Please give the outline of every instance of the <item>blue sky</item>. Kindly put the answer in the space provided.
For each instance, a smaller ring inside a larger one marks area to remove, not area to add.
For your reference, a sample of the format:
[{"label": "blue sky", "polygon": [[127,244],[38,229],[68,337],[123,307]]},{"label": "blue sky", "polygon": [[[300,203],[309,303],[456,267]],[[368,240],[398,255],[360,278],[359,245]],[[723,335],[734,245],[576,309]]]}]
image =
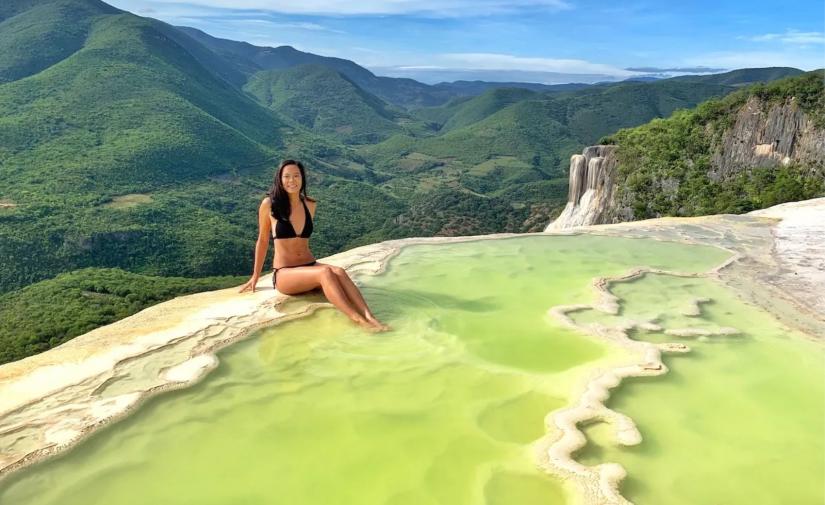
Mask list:
[{"label": "blue sky", "polygon": [[465,78],[501,81],[566,82],[592,82],[647,74],[670,75],[751,67],[791,66],[807,70],[825,67],[825,4],[821,1],[751,1],[613,2],[585,0],[201,0],[178,2],[162,0],[107,0],[119,8],[174,24],[195,27],[215,36],[266,46],[290,45],[303,51],[353,60],[380,75],[412,77],[428,83]]}]

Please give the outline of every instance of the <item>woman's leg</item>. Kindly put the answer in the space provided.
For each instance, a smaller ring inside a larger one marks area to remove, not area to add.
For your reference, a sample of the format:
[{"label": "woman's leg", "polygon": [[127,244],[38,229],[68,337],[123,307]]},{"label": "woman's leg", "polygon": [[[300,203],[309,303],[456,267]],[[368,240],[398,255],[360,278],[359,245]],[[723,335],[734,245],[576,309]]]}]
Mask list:
[{"label": "woman's leg", "polygon": [[381,324],[370,310],[359,289],[348,275],[345,269],[332,265],[328,265],[338,278],[348,297],[351,302],[368,321],[377,323],[384,328],[386,326]]},{"label": "woman's leg", "polygon": [[373,316],[367,304],[359,290],[348,275],[345,269],[340,267],[332,266],[332,270],[338,278],[347,295],[363,316],[367,317],[371,317]]},{"label": "woman's leg", "polygon": [[366,319],[353,304],[349,299],[337,276],[327,265],[316,264],[312,266],[292,267],[278,269],[277,280],[277,288],[279,292],[289,295],[293,295],[305,292],[320,287],[329,301],[356,323],[363,324],[369,324]]}]

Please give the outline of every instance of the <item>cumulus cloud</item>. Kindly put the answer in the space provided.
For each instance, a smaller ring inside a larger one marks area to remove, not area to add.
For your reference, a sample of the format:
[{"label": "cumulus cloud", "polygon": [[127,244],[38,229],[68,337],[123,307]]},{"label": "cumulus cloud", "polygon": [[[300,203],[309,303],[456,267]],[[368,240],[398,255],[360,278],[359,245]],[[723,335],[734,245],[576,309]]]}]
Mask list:
[{"label": "cumulus cloud", "polygon": [[806,52],[796,51],[747,51],[739,52],[728,51],[724,52],[715,52],[694,56],[685,60],[685,65],[706,65],[716,67],[722,67],[731,69],[742,68],[779,67],[792,67],[804,70],[811,70],[823,67],[823,58],[821,54],[815,51]]},{"label": "cumulus cloud", "polygon": [[784,33],[770,33],[752,36],[740,36],[739,39],[757,42],[780,42],[786,44],[800,45],[815,44],[825,44],[825,32],[803,32],[789,29]]},{"label": "cumulus cloud", "polygon": [[[345,33],[344,31],[331,28],[317,23],[307,22],[302,22],[280,21],[265,19],[228,19],[221,23],[225,26],[231,26],[246,33],[254,33],[258,30],[298,30],[319,31],[335,33]],[[193,19],[192,21],[199,22],[203,22],[203,19]]]},{"label": "cumulus cloud", "polygon": [[610,65],[578,59],[564,59],[537,57],[528,57],[496,53],[444,53],[428,55],[408,55],[404,64],[394,64],[388,60],[380,63],[373,59],[367,66],[377,74],[395,77],[407,77],[431,84],[459,80],[480,80],[500,82],[533,82],[549,84],[576,82],[592,83],[606,81],[614,81],[647,74]]},{"label": "cumulus cloud", "polygon": [[563,59],[515,56],[507,54],[485,53],[447,53],[438,56],[452,68],[495,70],[523,70],[572,74],[597,74],[610,75],[618,77],[631,77],[639,74],[639,72],[631,71],[614,66],[577,59]]},{"label": "cumulus cloud", "polygon": [[688,74],[702,74],[723,72],[729,69],[725,68],[715,68],[703,66],[695,66],[693,67],[629,67],[625,70],[636,72],[649,73],[656,73],[669,74],[673,73]]}]

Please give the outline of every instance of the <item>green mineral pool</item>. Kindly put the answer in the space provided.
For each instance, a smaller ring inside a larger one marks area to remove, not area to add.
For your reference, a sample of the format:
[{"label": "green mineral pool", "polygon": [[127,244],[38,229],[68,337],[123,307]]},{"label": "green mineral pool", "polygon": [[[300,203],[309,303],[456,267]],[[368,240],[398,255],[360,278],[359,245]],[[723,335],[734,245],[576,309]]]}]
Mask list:
[{"label": "green mineral pool", "polygon": [[[610,291],[622,300],[620,315],[614,316],[593,311],[581,312],[581,317],[617,327],[630,320],[656,319],[665,330],[689,327],[708,330],[735,328],[739,334],[682,338],[657,332],[637,331],[630,334],[635,339],[656,342],[685,341],[693,350],[689,353],[663,356],[670,373],[658,377],[626,379],[607,403],[608,407],[634,418],[644,442],[631,448],[617,448],[605,423],[591,423],[583,428],[590,442],[578,455],[578,461],[590,465],[606,461],[619,462],[629,473],[621,489],[623,496],[638,504],[684,505],[693,504],[825,504],[825,354],[820,343],[811,342],[783,327],[771,316],[739,301],[729,290],[709,279],[648,274],[638,279],[614,284]],[[708,302],[700,303],[698,314],[686,315],[696,298],[709,298]]]},{"label": "green mineral pool", "polygon": [[[547,313],[553,305],[594,303],[593,277],[620,275],[637,266],[680,272],[704,272],[725,261],[730,253],[715,248],[658,241],[581,235],[577,236],[535,236],[404,247],[382,274],[357,278],[372,309],[394,330],[377,334],[365,333],[334,309],[322,309],[304,318],[273,326],[219,352],[220,365],[197,385],[153,397],[126,419],[110,424],[65,453],[14,473],[0,482],[0,503],[17,505],[176,504],[533,505],[579,504],[576,486],[538,468],[534,441],[555,434],[547,414],[576,402],[572,394],[595,368],[609,368],[634,361],[628,350],[562,324]],[[620,462],[629,472],[621,491],[637,504],[690,503],[822,503],[824,418],[823,349],[742,302],[712,279],[647,275],[635,281],[613,284],[610,289],[623,300],[617,316],[586,309],[570,314],[579,323],[621,324],[625,319],[657,319],[663,328],[735,326],[740,334],[688,340],[694,352],[664,359],[672,371],[657,377],[627,380],[614,391],[608,406],[636,419],[644,440],[639,446],[614,448],[608,427],[597,423],[582,427],[591,442],[575,455],[581,463]],[[632,338],[671,341],[685,338],[650,332],[632,334]],[[693,316],[682,309],[695,297],[710,297]]]}]

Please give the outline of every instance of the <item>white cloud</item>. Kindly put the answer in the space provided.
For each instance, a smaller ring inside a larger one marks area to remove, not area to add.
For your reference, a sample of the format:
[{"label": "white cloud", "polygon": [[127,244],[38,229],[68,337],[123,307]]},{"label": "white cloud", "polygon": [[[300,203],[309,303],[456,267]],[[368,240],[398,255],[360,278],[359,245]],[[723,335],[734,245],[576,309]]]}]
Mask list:
[{"label": "white cloud", "polygon": [[396,55],[386,59],[373,58],[368,62],[358,59],[359,64],[365,65],[378,75],[397,77],[408,77],[431,84],[459,80],[479,80],[503,82],[533,82],[551,84],[574,82],[595,82],[620,80],[648,73],[624,69],[612,65],[592,62],[578,59],[562,59],[538,57],[528,57],[496,53],[444,53],[427,55],[416,54]]},{"label": "white cloud", "polygon": [[738,52],[726,51],[708,53],[688,58],[681,64],[690,65],[701,65],[715,67],[721,67],[733,69],[744,68],[754,68],[780,66],[785,67],[793,67],[805,70],[811,70],[825,67],[825,56],[821,52],[813,51],[804,53],[800,51],[752,51]]},{"label": "white cloud", "polygon": [[346,33],[314,22],[288,21],[273,19],[269,14],[228,11],[220,9],[202,7],[178,3],[160,6],[159,0],[109,0],[112,5],[138,14],[156,18],[177,25],[197,26],[206,25],[216,25],[222,32],[226,32],[226,28],[232,28],[243,31],[248,29],[254,31],[263,29],[320,31],[335,33]]},{"label": "white cloud", "polygon": [[[298,22],[278,21],[263,19],[228,19],[219,24],[228,25],[241,29],[248,27],[254,30],[266,29],[285,30],[297,30],[320,31],[335,33],[345,33],[345,32],[315,23],[307,22]],[[193,21],[203,21],[203,19]]]},{"label": "white cloud", "polygon": [[777,41],[786,44],[802,45],[809,44],[825,44],[825,33],[821,32],[803,32],[789,29],[784,33],[770,33],[753,36],[741,36],[737,38],[757,42],[766,42]]},{"label": "white cloud", "polygon": [[254,10],[290,14],[340,15],[392,15],[415,14],[440,17],[478,16],[509,13],[532,9],[566,10],[573,7],[567,0],[365,0],[361,1],[341,0],[190,0],[183,2],[176,0],[113,0],[113,4],[120,8],[132,11],[147,7],[165,11],[169,8],[182,9],[187,7],[244,10]]},{"label": "white cloud", "polygon": [[505,54],[487,53],[446,53],[438,56],[443,60],[450,63],[448,67],[460,69],[507,70],[518,70],[565,73],[570,74],[601,74],[615,76],[621,78],[639,75],[640,72],[631,71],[611,65],[591,62],[575,59],[560,59],[533,57],[524,57]]}]

